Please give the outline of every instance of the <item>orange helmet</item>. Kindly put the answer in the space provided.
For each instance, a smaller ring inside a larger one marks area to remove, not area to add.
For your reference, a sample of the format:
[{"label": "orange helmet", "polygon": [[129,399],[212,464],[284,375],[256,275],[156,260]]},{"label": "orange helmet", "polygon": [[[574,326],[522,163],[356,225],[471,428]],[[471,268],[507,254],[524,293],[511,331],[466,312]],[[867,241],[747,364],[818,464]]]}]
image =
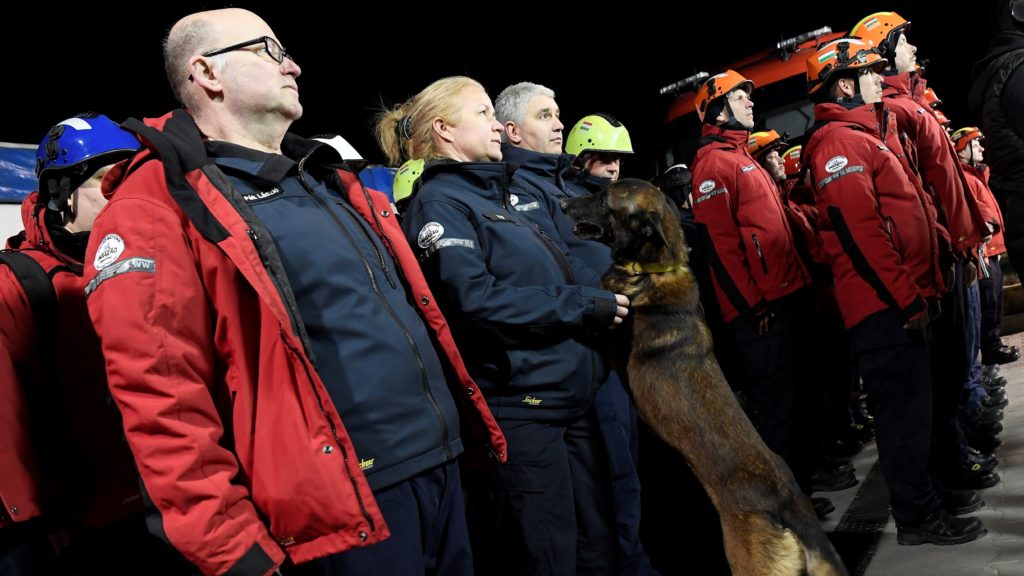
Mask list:
[{"label": "orange helmet", "polygon": [[754,83],[733,70],[726,70],[725,72],[709,77],[697,91],[694,101],[697,114],[702,123],[710,103],[726,95],[736,89],[744,89],[749,95],[754,88]]},{"label": "orange helmet", "polygon": [[944,126],[950,126],[951,122],[948,117],[946,117],[944,113],[940,110],[934,110],[936,119],[939,121],[940,125]]},{"label": "orange helmet", "polygon": [[985,139],[978,127],[965,127],[955,131],[952,135],[951,139],[957,152],[963,151],[968,146],[972,140],[979,139]]},{"label": "orange helmet", "polygon": [[782,159],[786,177],[793,177],[799,174],[801,167],[800,161],[802,146],[798,145],[785,151],[781,156]]},{"label": "orange helmet", "polygon": [[894,12],[877,12],[866,17],[859,22],[850,30],[849,34],[862,39],[872,47],[876,47],[883,56],[893,56],[895,48],[895,42],[899,36],[893,33],[897,31],[904,31],[912,24]]},{"label": "orange helmet", "polygon": [[780,136],[776,130],[768,130],[770,131],[753,132],[748,140],[748,152],[756,159],[761,160],[760,156],[766,155],[773,150],[777,150],[783,148],[788,144],[786,140],[788,133]]},{"label": "orange helmet", "polygon": [[929,87],[925,89],[924,96],[924,100],[931,108],[936,108],[942,104],[942,100],[938,98],[938,97],[933,88]]},{"label": "orange helmet", "polygon": [[876,50],[860,39],[847,37],[831,41],[819,47],[814,55],[807,59],[808,94],[812,94],[816,92],[827,83],[834,73],[846,70],[854,70],[866,67],[880,69],[887,65],[887,59],[882,57]]}]

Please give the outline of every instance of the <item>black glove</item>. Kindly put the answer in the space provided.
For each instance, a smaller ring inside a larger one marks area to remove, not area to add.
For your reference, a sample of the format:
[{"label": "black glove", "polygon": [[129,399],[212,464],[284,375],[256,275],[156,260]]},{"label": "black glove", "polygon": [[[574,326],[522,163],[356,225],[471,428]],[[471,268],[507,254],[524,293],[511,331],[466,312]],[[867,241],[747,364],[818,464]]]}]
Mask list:
[{"label": "black glove", "polygon": [[760,335],[766,334],[769,330],[771,321],[775,316],[774,312],[766,301],[762,301],[744,318],[753,331]]}]

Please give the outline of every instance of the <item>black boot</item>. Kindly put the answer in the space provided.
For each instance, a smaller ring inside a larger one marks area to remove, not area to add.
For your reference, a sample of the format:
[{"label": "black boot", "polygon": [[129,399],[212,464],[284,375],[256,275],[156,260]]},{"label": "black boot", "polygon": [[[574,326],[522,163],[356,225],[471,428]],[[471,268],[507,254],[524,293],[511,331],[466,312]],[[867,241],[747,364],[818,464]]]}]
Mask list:
[{"label": "black boot", "polygon": [[972,541],[984,535],[987,531],[980,519],[975,517],[957,518],[950,515],[944,510],[939,509],[927,516],[918,523],[911,525],[903,525],[897,524],[897,540],[900,545],[917,545],[925,543],[930,543],[938,545],[951,545],[960,544]]},{"label": "black boot", "polygon": [[1001,365],[1013,362],[1020,358],[1020,350],[1015,346],[1002,346],[998,348],[982,351],[982,364],[990,364]]},{"label": "black boot", "polygon": [[959,516],[976,511],[984,507],[985,503],[978,492],[974,490],[967,490],[963,491],[955,490],[944,490],[939,492],[942,508],[952,516]]}]

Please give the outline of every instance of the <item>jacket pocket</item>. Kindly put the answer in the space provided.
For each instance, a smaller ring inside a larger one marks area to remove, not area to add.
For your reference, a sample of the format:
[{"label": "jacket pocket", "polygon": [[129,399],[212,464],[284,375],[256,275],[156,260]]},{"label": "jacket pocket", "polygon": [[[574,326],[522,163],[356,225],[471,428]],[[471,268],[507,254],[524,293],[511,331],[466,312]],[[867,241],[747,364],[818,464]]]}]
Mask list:
[{"label": "jacket pocket", "polygon": [[902,255],[903,253],[903,243],[902,238],[897,226],[892,218],[887,216],[884,220],[886,231],[897,250]]},{"label": "jacket pocket", "polygon": [[768,274],[768,269],[763,251],[757,236],[756,234],[751,234],[752,239],[756,253],[760,262],[763,273],[766,275]]}]

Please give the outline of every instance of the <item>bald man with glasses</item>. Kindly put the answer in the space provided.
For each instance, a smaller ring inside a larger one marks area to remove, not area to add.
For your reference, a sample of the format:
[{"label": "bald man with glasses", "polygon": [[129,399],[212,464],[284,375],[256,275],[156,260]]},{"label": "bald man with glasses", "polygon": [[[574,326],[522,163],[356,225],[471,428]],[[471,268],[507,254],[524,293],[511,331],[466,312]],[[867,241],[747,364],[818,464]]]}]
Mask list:
[{"label": "bald man with glasses", "polygon": [[165,41],[165,67],[173,91],[184,107],[159,118],[124,123],[146,144],[130,165],[104,182],[112,199],[98,221],[87,253],[88,305],[102,343],[112,393],[121,411],[150,512],[149,526],[205,574],[471,574],[472,563],[456,458],[468,447],[481,456],[506,460],[504,439],[461,358],[385,196],[366,188],[335,148],[287,133],[303,112],[297,82],[301,72],[265,21],[247,10],[227,9],[188,15],[173,26]]}]

